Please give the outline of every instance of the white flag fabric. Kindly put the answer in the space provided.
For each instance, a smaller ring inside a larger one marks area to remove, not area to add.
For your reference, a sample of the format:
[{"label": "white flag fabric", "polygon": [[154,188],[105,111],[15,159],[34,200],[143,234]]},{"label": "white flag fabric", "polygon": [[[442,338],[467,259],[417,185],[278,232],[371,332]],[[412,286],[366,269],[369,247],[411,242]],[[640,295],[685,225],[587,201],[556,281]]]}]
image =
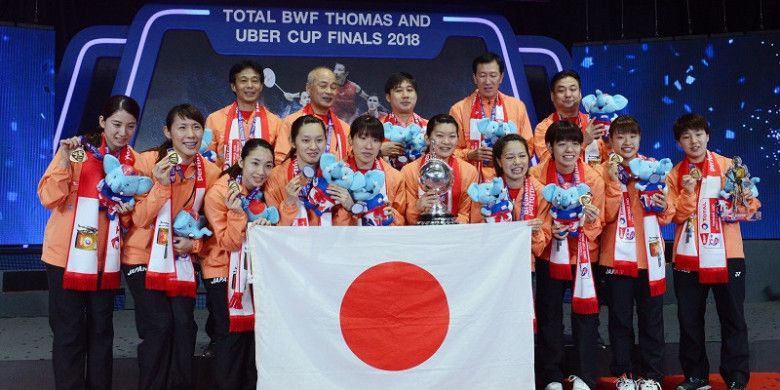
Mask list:
[{"label": "white flag fabric", "polygon": [[516,223],[368,228],[362,227],[251,227],[247,233],[253,264],[253,286],[256,311],[257,389],[525,389],[534,387],[531,267],[531,229],[523,222]]}]

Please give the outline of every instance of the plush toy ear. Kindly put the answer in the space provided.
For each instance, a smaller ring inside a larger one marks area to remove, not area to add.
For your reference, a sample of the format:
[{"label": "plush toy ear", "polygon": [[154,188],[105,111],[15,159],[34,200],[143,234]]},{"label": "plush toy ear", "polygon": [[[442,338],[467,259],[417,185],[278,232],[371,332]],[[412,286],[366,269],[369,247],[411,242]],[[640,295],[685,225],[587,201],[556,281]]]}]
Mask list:
[{"label": "plush toy ear", "polygon": [[118,159],[110,154],[106,154],[104,157],[103,162],[104,172],[107,174],[114,170],[115,169],[120,167],[120,163]]},{"label": "plush toy ear", "polygon": [[213,137],[213,133],[212,129],[208,128],[205,128],[204,131],[201,141],[201,144],[199,149],[200,153],[205,153],[212,141]]},{"label": "plush toy ear", "polygon": [[578,196],[586,194],[586,193],[590,192],[590,188],[587,184],[581,183],[583,184],[580,184],[576,187],[578,195]]},{"label": "plush toy ear", "polygon": [[592,108],[596,103],[596,96],[592,94],[589,94],[582,98],[581,102],[586,111],[590,112]]},{"label": "plush toy ear", "polygon": [[639,158],[635,158],[629,161],[629,167],[633,174],[639,176],[640,174],[641,167],[644,161]]},{"label": "plush toy ear", "polygon": [[476,122],[478,130],[482,133],[483,133],[487,130],[490,123],[491,122],[489,118],[482,118]]},{"label": "plush toy ear", "polygon": [[508,129],[507,134],[518,134],[518,129],[516,124],[511,120],[507,122],[506,122]]},{"label": "plush toy ear", "polygon": [[673,167],[673,165],[670,159],[668,158],[664,158],[659,161],[659,171],[665,174],[669,172],[670,172]]},{"label": "plush toy ear", "polygon": [[475,202],[479,202],[479,188],[477,184],[475,183],[471,183],[468,188],[467,191],[468,196]]},{"label": "plush toy ear", "polygon": [[422,129],[418,124],[414,123],[408,127],[409,131],[413,133],[414,134],[420,134],[422,133]]},{"label": "plush toy ear", "polygon": [[277,208],[275,207],[270,207],[266,209],[267,215],[266,219],[270,222],[275,225],[278,224],[278,223],[280,219],[280,215]]},{"label": "plush toy ear", "polygon": [[330,153],[324,153],[321,155],[320,162],[320,167],[323,171],[324,170],[332,165],[336,163],[337,159],[336,159],[335,155],[334,155]]},{"label": "plush toy ear", "polygon": [[615,111],[621,110],[627,106],[628,102],[628,100],[623,96],[618,94],[616,95],[612,95],[612,103],[613,103],[611,108]]},{"label": "plush toy ear", "polygon": [[552,202],[557,191],[558,187],[557,185],[550,183],[552,184],[547,184],[542,190],[542,195],[547,202]]},{"label": "plush toy ear", "polygon": [[386,136],[384,137],[389,139],[391,134],[392,134],[393,129],[393,125],[391,123],[387,122],[383,124],[384,134]]},{"label": "plush toy ear", "polygon": [[144,194],[150,191],[153,185],[153,181],[149,178],[145,176],[138,176],[134,177],[137,178],[137,183],[136,194]]}]

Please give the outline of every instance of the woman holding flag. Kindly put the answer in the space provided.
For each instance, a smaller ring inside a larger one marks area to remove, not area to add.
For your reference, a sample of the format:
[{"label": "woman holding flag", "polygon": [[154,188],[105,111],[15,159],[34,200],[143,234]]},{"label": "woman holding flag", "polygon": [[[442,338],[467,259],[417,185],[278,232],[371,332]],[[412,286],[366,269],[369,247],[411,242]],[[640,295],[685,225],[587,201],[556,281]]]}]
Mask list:
[{"label": "woman holding flag", "polygon": [[295,120],[291,126],[290,142],[292,147],[287,156],[280,165],[274,167],[268,180],[266,200],[270,206],[276,207],[280,214],[279,226],[312,226],[351,225],[352,218],[347,210],[351,210],[354,203],[347,189],[331,184],[324,192],[334,204],[329,207],[319,210],[307,207],[307,201],[311,195],[314,180],[322,180],[319,164],[320,158],[326,149],[326,129],[323,121],[312,115],[303,115]]},{"label": "woman holding flag", "polygon": [[117,158],[122,165],[132,170],[138,154],[128,145],[134,134],[140,109],[137,102],[126,96],[111,96],[104,106],[98,119],[99,129],[88,135],[61,140],[59,151],[52,161],[38,184],[38,194],[42,205],[52,211],[45,230],[41,257],[46,266],[49,289],[49,322],[53,335],[52,356],[56,388],[110,388],[112,377],[113,315],[114,289],[119,288],[120,238],[120,225],[128,221],[127,213],[132,212],[133,204],[120,202],[110,208],[102,207],[97,185],[104,178],[103,159],[107,153]]},{"label": "woman holding flag", "polygon": [[206,192],[218,178],[220,171],[216,166],[200,156],[199,150],[203,133],[204,117],[193,105],[183,104],[172,108],[168,113],[163,131],[167,140],[157,148],[140,154],[136,167],[140,173],[153,178],[154,184],[148,195],[138,197],[122,255],[122,269],[135,303],[135,314],[137,330],[142,341],[138,348],[139,389],[191,388],[193,384],[193,359],[197,329],[193,315],[195,302],[196,284],[192,256],[205,251],[202,240],[173,236],[173,222],[180,211],[186,211],[196,218],[200,212]]},{"label": "woman holding flag", "polygon": [[276,221],[256,216],[266,210],[262,189],[271,173],[274,162],[273,148],[267,141],[260,139],[249,139],[244,146],[239,160],[224,172],[207,194],[204,206],[206,216],[214,232],[212,248],[201,263],[205,286],[214,317],[215,349],[214,389],[253,389],[256,385],[257,375],[255,365],[254,332],[254,307],[251,289],[248,285],[250,266],[245,247],[246,229],[252,215],[252,224],[267,226]]}]

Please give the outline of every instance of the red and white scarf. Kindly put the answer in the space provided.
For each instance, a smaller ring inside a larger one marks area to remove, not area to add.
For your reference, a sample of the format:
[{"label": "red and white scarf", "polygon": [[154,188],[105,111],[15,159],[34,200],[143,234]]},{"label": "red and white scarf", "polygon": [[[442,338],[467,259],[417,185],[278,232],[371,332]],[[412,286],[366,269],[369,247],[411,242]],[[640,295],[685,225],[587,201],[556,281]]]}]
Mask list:
[{"label": "red and white scarf", "polygon": [[[537,195],[531,179],[529,176],[524,179],[523,191],[517,216],[517,219],[513,215],[513,220],[518,221],[527,221],[537,218],[538,208],[536,199]],[[535,303],[533,309],[533,325],[534,333],[536,333],[537,328],[536,328]],[[510,197],[512,202],[515,203],[515,198],[511,196],[512,192],[510,191]],[[535,302],[535,297],[532,297],[533,301]],[[506,183],[506,178],[503,179]]]},{"label": "red and white scarf", "polygon": [[252,289],[250,285],[249,280],[251,273],[251,263],[249,259],[249,250],[247,246],[246,239],[242,240],[241,248],[237,251],[232,251],[228,254],[229,258],[229,276],[227,282],[227,305],[229,313],[229,332],[234,333],[251,331],[254,329],[255,317]]},{"label": "red and white scarf", "polygon": [[[631,206],[627,185],[621,182],[622,198],[616,225],[613,268],[616,274],[638,277],[637,250],[637,243],[635,221]],[[665,271],[664,243],[661,233],[656,213],[644,211],[643,216],[643,234],[645,250],[647,261],[650,296],[659,296],[664,294],[666,290]]]},{"label": "red and white scarf", "polygon": [[[452,169],[453,179],[452,184],[453,182],[452,188],[446,193],[443,201],[448,212],[452,214],[457,218],[460,206],[461,188],[460,168],[457,159],[453,154],[447,159],[447,164]],[[425,154],[422,159],[420,167],[424,166],[431,158],[431,154]],[[422,188],[418,188],[418,197],[423,195],[425,193]]]},{"label": "red and white scarf", "polygon": [[[172,201],[174,194],[178,192],[171,189],[171,197],[167,200],[159,211],[156,219],[145,283],[146,289],[165,291],[168,296],[175,296],[196,297],[196,284],[192,260],[189,254],[181,255],[173,251],[173,219],[175,215]],[[200,155],[196,155],[194,159],[195,168],[194,187],[194,201],[191,210],[196,214],[200,212],[206,189],[205,163]],[[181,168],[186,171],[186,166]]]},{"label": "red and white scarf", "polygon": [[[99,192],[96,185],[105,177],[102,160],[102,156],[97,156],[86,149],[85,152],[89,158],[81,164],[77,193],[77,201],[75,206],[65,270],[63,277],[63,289],[86,291],[98,291],[98,245],[104,245],[105,251],[104,265],[101,276],[99,289],[104,290],[117,289],[120,285],[120,255],[121,241],[119,221],[119,216],[109,220],[107,238],[102,242],[98,236],[98,228],[100,215],[99,206]],[[133,166],[135,161],[132,150],[128,145],[117,151],[120,164]],[[104,154],[108,151],[105,142],[105,138],[101,136],[101,144],[98,149],[100,153]]]},{"label": "red and white scarf", "polygon": [[389,123],[393,125],[404,127],[408,127],[412,124],[416,124],[424,129],[426,126],[426,121],[416,113],[412,113],[412,119],[411,123],[402,123],[398,117],[395,113],[389,113],[383,118],[382,123]]},{"label": "red and white scarf", "polygon": [[[694,225],[689,227],[691,219],[686,220],[682,227],[674,258],[675,267],[681,270],[698,271],[700,284],[728,283],[728,273],[722,222],[718,212],[719,193],[721,189],[721,169],[714,157],[713,152],[707,151],[703,176],[699,191]],[[690,168],[687,160],[680,164],[678,184],[681,188],[682,177],[688,174]],[[692,229],[690,237],[685,236],[688,229]]]},{"label": "red and white scarf", "polygon": [[[240,159],[241,152],[246,139],[243,118],[239,110],[237,102],[234,102],[227,111],[227,115],[225,127],[223,134],[223,169],[227,169]],[[249,120],[251,124],[250,130],[248,138],[262,138],[267,139],[268,135],[268,124],[267,113],[265,107],[257,103],[255,109]]]},{"label": "red and white scarf", "polygon": [[[572,302],[573,311],[578,314],[597,314],[599,310],[590,258],[589,243],[588,239],[582,230],[582,226],[578,226],[577,249],[577,274],[572,278],[569,252],[568,237],[560,243],[552,242],[550,252],[550,277],[557,280],[574,280],[574,288]],[[554,183],[565,188],[584,182],[585,170],[582,160],[578,160],[573,175],[573,183],[561,182],[554,161],[549,160],[545,179],[547,183]]]},{"label": "red and white scarf", "polygon": [[[334,154],[338,156],[339,160],[343,161],[347,159],[347,153],[346,146],[347,144],[346,135],[337,116],[334,114],[332,110],[328,110],[327,121],[325,121],[326,131],[326,151]],[[303,112],[308,115],[319,117],[319,115],[315,114],[310,103],[303,107]],[[335,152],[331,146],[334,136],[336,140],[336,147]]]},{"label": "red and white scarf", "polygon": [[[291,226],[309,226],[310,224],[307,210],[303,203],[299,201],[298,211],[293,221]],[[293,159],[288,168],[287,178],[288,182],[298,175],[301,171],[298,164],[297,159]],[[320,215],[320,226],[332,226],[332,211],[328,211]],[[306,190],[305,196],[308,196],[309,190]],[[310,185],[303,187],[312,187]]]}]

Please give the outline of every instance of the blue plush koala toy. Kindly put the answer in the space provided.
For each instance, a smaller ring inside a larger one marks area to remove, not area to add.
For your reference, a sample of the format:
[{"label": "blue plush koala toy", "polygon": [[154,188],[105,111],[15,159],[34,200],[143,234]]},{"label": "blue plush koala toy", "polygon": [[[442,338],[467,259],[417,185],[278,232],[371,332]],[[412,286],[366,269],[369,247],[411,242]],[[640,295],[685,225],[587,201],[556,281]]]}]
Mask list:
[{"label": "blue plush koala toy", "polygon": [[277,225],[280,219],[280,215],[276,207],[267,207],[266,203],[261,200],[263,194],[258,193],[256,198],[251,200],[244,196],[241,197],[241,202],[242,208],[246,213],[248,222],[253,222],[261,218],[268,220],[273,225]]},{"label": "blue plush koala toy", "polygon": [[489,147],[493,147],[499,138],[508,134],[517,134],[518,130],[516,124],[511,120],[506,122],[500,121],[493,121],[488,118],[484,118],[477,121],[477,127],[480,133],[483,137],[482,146]]},{"label": "blue plush koala toy", "polygon": [[[595,114],[594,124],[604,124],[608,130],[612,120],[617,116],[616,112],[625,108],[629,101],[623,96],[618,94],[614,95],[607,94],[597,89],[594,94],[589,94],[582,98],[582,105],[589,114]],[[606,132],[603,138],[606,140],[609,136]]]},{"label": "blue plush koala toy", "polygon": [[363,175],[364,186],[355,190],[350,191],[355,203],[351,210],[361,221],[361,226],[386,226],[392,224],[394,217],[385,215],[385,209],[387,205],[387,200],[382,190],[385,186],[386,175],[382,170],[370,170],[364,174],[356,173],[356,175]]},{"label": "blue plush koala toy", "polygon": [[665,180],[673,165],[669,158],[664,158],[658,161],[649,159],[634,158],[629,163],[629,167],[632,173],[638,180],[635,184],[636,189],[639,190],[640,199],[646,213],[661,213],[663,209],[652,204],[651,199],[652,195],[656,193],[662,193],[666,191],[666,185]]},{"label": "blue plush koala toy", "polygon": [[308,194],[307,198],[304,202],[304,206],[315,211],[316,215],[320,216],[329,211],[336,205],[334,200],[326,191],[329,184],[333,184],[349,190],[357,190],[365,185],[363,174],[358,175],[342,161],[338,161],[335,155],[329,153],[325,153],[321,156],[319,174],[312,179],[312,187]]},{"label": "blue plush koala toy", "polygon": [[479,184],[473,183],[468,187],[467,193],[473,201],[481,204],[480,213],[488,223],[493,223],[508,222],[512,221],[512,216],[513,204],[509,198],[508,191],[501,177],[496,177],[492,181]]},{"label": "blue plush koala toy", "polygon": [[153,185],[152,180],[148,177],[137,175],[132,166],[126,165],[122,165],[118,159],[110,154],[105,154],[103,161],[103,165],[105,176],[98,184],[97,186],[100,205],[107,208],[109,218],[113,220],[115,216],[115,208],[119,202],[126,203],[133,205],[135,204],[134,195],[144,194],[150,191]]},{"label": "blue plush koala toy", "polygon": [[208,149],[213,140],[213,131],[209,128],[205,128],[203,134],[199,152],[203,157],[212,162],[216,161],[217,154],[213,151]]},{"label": "blue plush koala toy", "polygon": [[562,225],[568,226],[569,236],[574,237],[578,236],[579,221],[583,214],[583,207],[579,200],[580,196],[590,193],[590,187],[586,184],[581,184],[564,189],[564,188],[552,183],[543,187],[542,196],[551,204],[550,213],[554,220]]},{"label": "blue plush koala toy", "polygon": [[175,236],[192,238],[193,239],[200,239],[206,236],[212,236],[212,231],[205,227],[206,222],[205,218],[197,215],[194,211],[185,209],[180,211],[176,216],[173,225],[173,232]]}]

